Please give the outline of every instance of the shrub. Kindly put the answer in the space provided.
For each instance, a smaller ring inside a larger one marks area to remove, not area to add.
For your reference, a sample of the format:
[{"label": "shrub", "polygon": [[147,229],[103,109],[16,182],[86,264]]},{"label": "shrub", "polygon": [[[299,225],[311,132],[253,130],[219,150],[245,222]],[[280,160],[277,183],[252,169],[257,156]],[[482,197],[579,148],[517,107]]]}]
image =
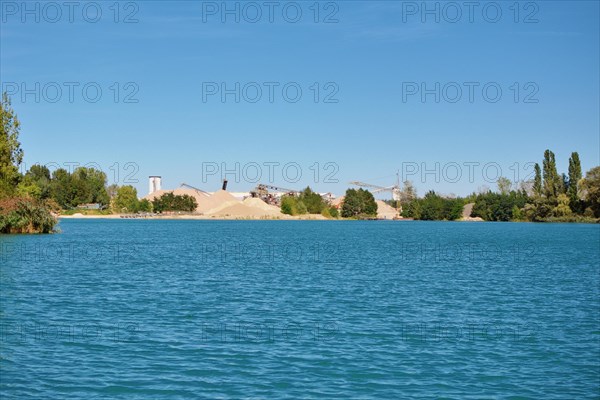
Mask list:
[{"label": "shrub", "polygon": [[330,214],[332,218],[339,218],[339,213],[338,209],[334,207],[330,207],[329,210],[329,214]]},{"label": "shrub", "polygon": [[288,196],[284,196],[281,201],[281,211],[283,214],[292,215],[296,215],[296,202],[294,197]]},{"label": "shrub", "polygon": [[50,233],[54,230],[57,220],[50,210],[50,206],[41,201],[29,198],[8,198],[0,202],[0,233],[7,233],[11,234],[18,233]]}]

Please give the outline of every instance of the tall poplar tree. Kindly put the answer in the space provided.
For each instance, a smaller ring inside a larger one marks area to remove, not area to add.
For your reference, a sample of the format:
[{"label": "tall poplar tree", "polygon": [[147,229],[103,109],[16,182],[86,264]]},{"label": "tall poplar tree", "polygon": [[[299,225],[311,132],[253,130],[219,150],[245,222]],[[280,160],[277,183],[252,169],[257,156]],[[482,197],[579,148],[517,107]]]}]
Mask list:
[{"label": "tall poplar tree", "polygon": [[533,185],[533,191],[535,196],[541,197],[543,192],[542,189],[542,182],[541,169],[538,163],[536,163],[534,168],[535,172],[534,180]]},{"label": "tall poplar tree", "polygon": [[573,211],[578,211],[579,201],[580,203],[579,192],[579,182],[582,178],[582,173],[580,161],[579,156],[577,152],[573,152],[569,160],[569,167],[568,171],[569,179],[568,195],[570,199],[570,204]]},{"label": "tall poplar tree", "polygon": [[543,167],[543,184],[545,196],[549,199],[555,199],[561,193],[562,181],[561,177],[558,175],[556,167],[555,156],[553,152],[547,149],[544,154]]}]

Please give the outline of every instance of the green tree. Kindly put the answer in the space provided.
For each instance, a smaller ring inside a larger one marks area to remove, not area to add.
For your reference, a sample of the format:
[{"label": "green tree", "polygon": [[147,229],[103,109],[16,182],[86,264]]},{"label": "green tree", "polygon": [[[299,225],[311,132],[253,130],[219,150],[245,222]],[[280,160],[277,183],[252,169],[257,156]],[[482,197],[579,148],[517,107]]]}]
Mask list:
[{"label": "green tree", "polygon": [[138,207],[138,211],[143,212],[151,212],[153,211],[153,207],[151,202],[150,201],[146,199],[143,199],[139,201]]},{"label": "green tree", "polygon": [[26,175],[22,178],[17,187],[16,193],[18,197],[26,197],[41,200],[42,198],[42,189],[31,177]]},{"label": "green tree", "polygon": [[444,210],[444,219],[452,221],[462,218],[463,209],[465,204],[462,199],[457,198],[455,199],[445,199]]},{"label": "green tree", "polygon": [[323,210],[327,208],[327,204],[319,194],[314,192],[308,186],[299,194],[299,199],[306,207],[307,212],[311,214],[320,214]]},{"label": "green tree", "polygon": [[296,203],[296,199],[292,196],[287,196],[287,195],[282,197],[281,202],[281,212],[284,214],[291,215],[295,215],[297,214]]},{"label": "green tree", "polygon": [[49,170],[46,166],[38,165],[32,165],[25,175],[24,180],[28,180],[39,188],[40,196],[41,199],[46,199],[51,197],[51,175]]},{"label": "green tree", "polygon": [[129,186],[123,186],[118,189],[114,202],[113,206],[115,211],[121,213],[121,212],[134,213],[139,210],[139,201],[137,195],[137,190],[133,186],[127,185]]},{"label": "green tree", "polygon": [[562,217],[570,215],[572,212],[571,208],[569,206],[569,198],[566,194],[562,193],[558,195],[557,200],[557,206],[553,208],[552,215],[558,217]]},{"label": "green tree", "polygon": [[[105,173],[94,168],[78,167],[71,175],[65,169],[59,169],[55,171],[48,185],[49,196],[53,199],[64,209],[70,209],[83,204],[97,203],[102,206],[106,206],[110,204],[110,198],[107,191],[106,184],[107,179]],[[43,181],[45,173],[42,171],[41,178],[35,181],[44,188]],[[39,171],[33,174],[39,178]],[[29,174],[29,172],[24,179],[26,180]]]},{"label": "green tree", "polygon": [[515,221],[522,221],[523,219],[523,214],[520,208],[516,205],[514,205],[512,211],[512,220]]},{"label": "green tree", "polygon": [[433,191],[429,191],[424,197],[422,203],[421,220],[443,220],[443,199]]},{"label": "green tree", "polygon": [[197,206],[197,202],[195,198],[189,195],[183,194],[185,195],[175,195],[175,200],[173,206],[173,211],[179,211],[192,212],[196,210]]},{"label": "green tree", "polygon": [[89,183],[89,169],[84,167],[80,167],[76,168],[71,176],[71,184],[74,189],[74,194],[73,205],[76,206],[93,202],[93,196],[92,189]]},{"label": "green tree", "polygon": [[520,210],[526,205],[528,198],[526,193],[522,191],[512,191],[508,194],[503,194],[490,192],[477,195],[471,216],[475,217],[479,217],[487,221],[507,221],[524,218]]},{"label": "green tree", "polygon": [[459,198],[446,198],[439,195],[433,191],[429,191],[422,199],[417,198],[407,204],[403,205],[402,212],[402,216],[406,218],[412,218],[418,220],[455,220],[462,217],[465,199]]},{"label": "green tree", "polygon": [[555,199],[562,191],[563,183],[561,178],[558,174],[556,167],[555,156],[553,152],[547,149],[544,154],[543,168],[544,190],[545,195],[549,199]]},{"label": "green tree", "polygon": [[20,128],[20,123],[17,116],[11,106],[11,102],[7,94],[3,92],[0,104],[0,198],[4,198],[9,197],[15,194],[17,185],[20,179],[19,168],[23,159],[23,151],[21,148],[19,140]]},{"label": "green tree", "polygon": [[296,204],[296,209],[298,214],[300,215],[307,214],[308,212],[308,210],[305,204],[302,200],[298,200]]},{"label": "green tree", "polygon": [[414,199],[408,203],[402,206],[402,216],[405,218],[412,218],[416,220],[420,220],[421,218],[422,209],[421,208],[421,204],[420,200],[415,198],[416,199]]},{"label": "green tree", "polygon": [[585,178],[581,182],[581,186],[582,196],[585,201],[585,206],[588,207],[596,218],[600,218],[600,166],[598,166],[593,168],[587,172]]},{"label": "green tree", "polygon": [[561,188],[561,193],[568,193],[569,185],[569,180],[567,175],[563,173],[561,175],[561,183],[560,190]]},{"label": "green tree", "polygon": [[579,156],[577,152],[573,152],[569,158],[568,179],[568,188],[567,193],[569,197],[571,209],[575,212],[581,212],[581,207],[579,193],[579,183],[582,178],[582,171]]},{"label": "green tree", "polygon": [[290,215],[300,215],[308,213],[308,208],[303,200],[301,200],[302,196],[298,196],[298,197],[290,195],[284,195],[281,200],[281,209],[282,213]]},{"label": "green tree", "polygon": [[362,198],[363,208],[363,214],[369,217],[376,217],[377,213],[378,207],[373,195],[370,191],[366,190],[362,190],[362,193],[359,189],[359,192]]},{"label": "green tree", "polygon": [[166,192],[162,196],[155,198],[152,202],[152,207],[155,212],[162,212],[179,211],[192,212],[196,210],[197,206],[197,202],[195,198],[191,196],[187,195],[176,195],[171,192]]},{"label": "green tree", "polygon": [[377,204],[372,194],[369,191],[362,189],[348,189],[346,192],[341,213],[342,217],[347,218],[364,218],[375,217],[377,214]]},{"label": "green tree", "polygon": [[87,170],[87,186],[92,195],[91,203],[98,203],[104,206],[108,205],[110,203],[110,199],[108,193],[106,189],[107,182],[107,178],[105,173],[95,169],[91,168]]},{"label": "green tree", "polygon": [[59,168],[52,175],[52,179],[50,183],[50,189],[51,197],[59,204],[62,209],[70,209],[76,206],[75,201],[75,189],[72,183],[72,176],[65,169]]},{"label": "green tree", "polygon": [[551,201],[545,198],[541,197],[534,197],[531,202],[526,204],[523,208],[523,214],[526,220],[536,222],[540,222],[545,220],[550,217],[554,206]]},{"label": "green tree", "polygon": [[330,207],[329,210],[329,215],[333,218],[339,218],[339,212],[337,208],[335,207]]},{"label": "green tree", "polygon": [[533,192],[535,196],[542,196],[543,192],[541,171],[540,167],[538,163],[536,163],[534,168],[535,172],[535,175],[533,185]]},{"label": "green tree", "polygon": [[358,216],[361,213],[362,209],[361,199],[356,189],[348,189],[345,194],[345,196],[342,205],[342,209],[341,213],[342,217],[347,218]]}]

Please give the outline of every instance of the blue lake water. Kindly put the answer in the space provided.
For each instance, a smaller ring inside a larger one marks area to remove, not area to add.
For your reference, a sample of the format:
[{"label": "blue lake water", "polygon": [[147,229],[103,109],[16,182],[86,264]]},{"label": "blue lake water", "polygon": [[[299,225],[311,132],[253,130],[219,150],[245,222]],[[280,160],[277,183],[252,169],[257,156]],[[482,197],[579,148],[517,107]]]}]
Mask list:
[{"label": "blue lake water", "polygon": [[60,223],[61,234],[42,236],[1,236],[0,291],[0,398],[5,399],[128,398],[176,399],[191,398],[362,398],[367,399],[486,398],[579,399],[600,397],[600,225],[553,224],[349,221],[179,221],[65,220]]}]

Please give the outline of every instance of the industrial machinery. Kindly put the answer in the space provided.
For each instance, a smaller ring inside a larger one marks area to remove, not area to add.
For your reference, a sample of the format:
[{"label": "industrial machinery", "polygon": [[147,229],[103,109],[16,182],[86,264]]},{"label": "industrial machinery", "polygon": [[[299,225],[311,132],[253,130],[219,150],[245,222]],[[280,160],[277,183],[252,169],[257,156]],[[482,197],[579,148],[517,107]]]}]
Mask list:
[{"label": "industrial machinery", "polygon": [[185,183],[181,183],[180,187],[184,187],[195,190],[197,193],[205,196],[209,196],[210,194],[207,192],[190,185]]},{"label": "industrial machinery", "polygon": [[385,187],[380,186],[362,182],[358,181],[353,181],[349,183],[361,187],[370,188],[372,193],[391,192],[393,200],[397,201],[401,201],[401,190],[400,186],[399,171],[396,175],[397,179],[396,184],[391,186]]},{"label": "industrial machinery", "polygon": [[[269,204],[275,205],[279,205],[280,199],[283,195],[297,196],[300,192],[292,189],[288,189],[279,187],[273,185],[261,184],[259,183],[255,189],[255,190],[251,192],[251,196],[259,198]],[[269,189],[277,194],[269,193]]]},{"label": "industrial machinery", "polygon": [[[191,185],[185,183],[181,183],[180,187],[183,187],[188,188],[194,190],[199,194],[201,195],[210,196],[210,193],[207,192]],[[223,179],[222,190],[226,190],[227,188],[228,181]]]}]

